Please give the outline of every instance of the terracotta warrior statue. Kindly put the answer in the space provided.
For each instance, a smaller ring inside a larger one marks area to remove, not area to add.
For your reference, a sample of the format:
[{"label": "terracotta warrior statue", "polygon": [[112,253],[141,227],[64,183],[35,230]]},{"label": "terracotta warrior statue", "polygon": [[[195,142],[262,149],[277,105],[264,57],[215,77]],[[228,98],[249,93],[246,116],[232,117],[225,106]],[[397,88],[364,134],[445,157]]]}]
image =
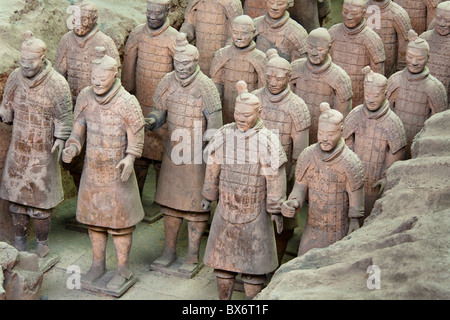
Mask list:
[{"label": "terracotta warrior statue", "polygon": [[203,189],[203,207],[208,210],[212,201],[217,201],[217,207],[212,222],[204,257],[205,264],[214,269],[219,293],[219,300],[231,300],[236,275],[241,273],[247,299],[252,299],[262,290],[267,274],[273,272],[278,265],[274,233],[274,221],[278,232],[282,231],[281,205],[286,197],[286,181],[285,164],[288,160],[277,136],[264,126],[264,122],[259,117],[261,106],[259,99],[247,90],[245,82],[239,81],[237,85],[239,94],[236,100],[235,115],[235,122],[225,125],[215,134],[208,147],[208,161]]},{"label": "terracotta warrior statue", "polygon": [[179,31],[187,34],[187,38],[189,42],[195,41],[195,45],[199,51],[200,55],[199,64],[202,71],[205,75],[209,76],[210,69],[212,60],[215,52],[226,45],[231,37],[231,24],[235,18],[243,14],[242,4],[240,0],[190,0],[185,12],[185,19]]},{"label": "terracotta warrior statue", "polygon": [[329,30],[332,43],[330,53],[334,63],[342,67],[351,78],[353,92],[352,105],[356,106],[363,103],[364,98],[363,85],[364,75],[361,70],[368,64],[374,72],[384,74],[384,69],[385,55],[383,42],[376,32],[366,26],[366,22],[365,15],[367,0],[344,0],[342,12],[343,22],[332,26]]},{"label": "terracotta warrior statue", "polygon": [[247,84],[250,91],[265,86],[265,68],[267,61],[265,54],[261,51],[257,49],[253,39],[255,35],[255,29],[253,21],[249,16],[243,15],[236,18],[232,24],[232,32],[233,44],[225,47],[217,51],[212,62],[210,74],[222,97],[222,102],[223,124],[234,122],[234,110],[235,100],[237,96],[236,82],[243,79]]},{"label": "terracotta warrior statue", "polygon": [[411,145],[415,136],[422,128],[426,120],[432,115],[445,110],[448,104],[446,91],[444,85],[435,77],[430,72],[427,65],[430,49],[426,40],[419,38],[412,29],[409,33],[409,42],[406,55],[407,64],[407,68],[394,74],[388,79],[387,92],[387,97],[390,103],[392,109],[399,117],[402,121],[405,128],[407,140],[407,145],[405,159],[411,158]]},{"label": "terracotta warrior statue", "polygon": [[[292,70],[291,64],[286,60],[280,57],[275,49],[268,49],[267,54],[268,62],[266,76],[267,83],[265,87],[252,92],[261,101],[261,112],[260,117],[263,121],[266,128],[278,134],[288,161],[285,166],[287,182],[287,192],[290,192],[294,183],[294,174],[296,162],[300,154],[309,144],[309,130],[311,123],[308,107],[301,98],[291,91],[289,84]],[[295,228],[299,225],[298,214],[293,219],[287,218],[283,219],[283,232],[280,234],[276,234],[276,239],[279,265],[285,253],[288,241],[292,238]]]},{"label": "terracotta warrior statue", "polygon": [[318,136],[318,142],[305,149],[298,158],[295,174],[296,180],[293,190],[282,206],[282,215],[288,217],[293,217],[296,211],[303,206],[308,196],[308,215],[300,243],[298,254],[299,256],[314,248],[321,248],[329,246],[360,227],[360,219],[364,214],[364,167],[357,155],[347,147],[342,136],[343,115],[338,111],[330,108],[327,102],[321,105],[322,113],[319,119]]},{"label": "terracotta warrior statue", "polygon": [[385,65],[385,76],[388,77],[397,71],[401,70],[406,66],[405,57],[406,47],[408,42],[407,37],[408,31],[412,28],[410,19],[407,12],[399,5],[390,0],[369,0],[368,5],[371,6],[376,6],[379,8],[379,17],[372,17],[378,13],[370,10],[370,8],[366,13],[366,20],[372,22],[367,25],[378,34],[383,42],[386,56]]},{"label": "terracotta warrior statue", "polygon": [[331,45],[331,38],[326,28],[317,28],[308,35],[307,44],[307,58],[303,58],[292,62],[292,73],[290,85],[293,92],[303,99],[308,107],[311,118],[311,125],[309,131],[309,144],[317,143],[317,135],[318,119],[320,115],[320,103],[325,102],[329,103],[332,108],[341,112],[345,118],[352,108],[352,83],[347,73],[340,67],[333,62],[329,53]]},{"label": "terracotta warrior statue", "polygon": [[199,66],[199,52],[196,47],[189,44],[184,33],[179,33],[174,58],[174,71],[166,75],[161,81],[157,88],[154,98],[155,105],[153,111],[147,116],[148,127],[155,130],[167,122],[168,126],[168,137],[162,162],[160,177],[158,181],[155,197],[155,202],[159,204],[164,217],[165,241],[163,255],[153,262],[152,268],[168,268],[176,258],[176,250],[177,236],[184,219],[188,221],[188,254],[179,271],[188,273],[195,272],[199,267],[199,249],[200,241],[211,212],[202,208],[201,203],[203,199],[201,192],[203,184],[206,164],[203,160],[202,151],[205,144],[212,136],[211,129],[219,129],[222,125],[222,117],[221,102],[218,90],[211,79],[204,75]]},{"label": "terracotta warrior statue", "polygon": [[[168,17],[171,0],[150,0],[147,4],[147,23],[140,25],[133,30],[130,35],[125,46],[122,73],[122,82],[125,89],[136,96],[141,106],[143,115],[146,116],[152,111],[154,106],[153,97],[157,87],[160,81],[165,75],[173,70],[173,59],[176,37],[178,33],[174,28],[170,26]],[[142,157],[135,160],[135,171],[137,176],[139,189],[142,197],[143,189],[149,166],[152,161],[156,172],[156,179],[158,177],[164,150],[164,145],[167,138],[167,125],[165,125],[156,132],[147,130],[145,136],[144,148]]]},{"label": "terracotta warrior statue", "polygon": [[431,74],[441,81],[447,91],[447,99],[450,103],[450,1],[446,1],[441,3],[437,6],[436,13],[435,25],[434,29],[427,31],[419,36],[428,42],[430,50],[429,51],[429,57],[427,65]]},{"label": "terracotta warrior statue", "polygon": [[106,273],[106,248],[109,233],[112,237],[117,256],[117,268],[112,278],[105,287],[111,290],[118,290],[132,278],[129,260],[132,241],[132,233],[137,223],[141,221],[144,215],[133,167],[135,159],[141,157],[144,137],[144,120],[137,99],[124,89],[118,76],[118,63],[114,58],[107,55],[105,47],[96,47],[97,58],[92,61],[92,85],[84,88],[78,97],[74,113],[74,126],[63,153],[63,161],[69,163],[81,152],[83,144],[86,143],[86,156],[78,195],[76,217],[79,222],[87,225],[93,252],[93,260],[90,269],[82,278],[82,283],[92,284]]},{"label": "terracotta warrior statue", "polygon": [[309,34],[313,30],[322,26],[326,17],[328,16],[331,11],[331,0],[291,0],[295,3],[289,10],[291,17],[303,26]]},{"label": "terracotta warrior statue", "polygon": [[412,29],[419,35],[426,31],[431,23],[434,19],[437,5],[443,0],[392,0],[398,4],[405,9],[409,16],[411,21]]},{"label": "terracotta warrior statue", "polygon": [[364,166],[365,176],[365,184],[364,188],[365,200],[365,218],[370,214],[375,202],[383,191],[386,183],[386,171],[392,164],[404,158],[406,146],[406,136],[403,124],[399,117],[390,109],[388,100],[386,98],[387,78],[370,70],[370,66],[363,69],[365,74],[364,85],[364,94],[365,100],[363,104],[355,107],[345,119],[343,126],[343,136],[348,146],[355,152],[362,162]]},{"label": "terracotta warrior statue", "polygon": [[307,32],[302,26],[291,18],[287,10],[292,1],[289,0],[266,0],[267,8],[267,12],[266,14],[255,19],[255,25],[257,34],[256,39],[256,47],[264,52],[271,48],[276,48],[280,56],[291,62],[295,60],[306,56],[306,46]]},{"label": "terracotta warrior statue", "polygon": [[[96,5],[90,1],[83,0],[77,4],[78,10],[74,12],[74,17],[73,22],[74,28],[63,36],[58,45],[55,56],[55,69],[67,79],[71,90],[74,105],[79,94],[83,88],[91,85],[91,61],[96,58],[95,46],[102,46],[106,48],[107,54],[115,59],[120,64],[120,59],[118,51],[114,41],[100,30],[98,23],[98,13]],[[73,178],[76,187],[79,189],[80,180],[83,166],[84,156],[84,151],[81,156],[77,157],[71,164],[62,164],[68,170]]]},{"label": "terracotta warrior statue", "polygon": [[35,233],[37,240],[36,252],[40,258],[49,254],[48,241],[52,211],[64,198],[59,161],[64,146],[65,140],[69,137],[73,122],[72,111],[72,100],[68,83],[59,73],[54,70],[50,62],[46,57],[47,47],[43,41],[34,37],[29,30],[25,35],[25,40],[22,44],[20,66],[11,73],[7,80],[0,109],[1,122],[12,123],[12,137],[3,172],[2,184],[0,190],[0,197],[8,201],[13,220],[15,237],[14,246],[20,251],[27,251],[27,237],[30,218],[33,220]]}]

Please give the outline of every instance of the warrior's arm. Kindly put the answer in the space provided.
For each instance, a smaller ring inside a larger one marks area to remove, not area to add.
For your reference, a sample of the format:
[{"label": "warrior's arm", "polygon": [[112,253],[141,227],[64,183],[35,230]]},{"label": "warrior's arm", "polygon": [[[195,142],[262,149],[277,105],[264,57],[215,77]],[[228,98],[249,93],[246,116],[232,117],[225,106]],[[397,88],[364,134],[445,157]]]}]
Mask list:
[{"label": "warrior's arm", "polygon": [[137,61],[138,53],[138,41],[135,41],[136,37],[132,37],[134,33],[132,33],[127,41],[124,51],[123,65],[121,78],[122,84],[127,91],[131,93],[135,93],[135,77]]}]

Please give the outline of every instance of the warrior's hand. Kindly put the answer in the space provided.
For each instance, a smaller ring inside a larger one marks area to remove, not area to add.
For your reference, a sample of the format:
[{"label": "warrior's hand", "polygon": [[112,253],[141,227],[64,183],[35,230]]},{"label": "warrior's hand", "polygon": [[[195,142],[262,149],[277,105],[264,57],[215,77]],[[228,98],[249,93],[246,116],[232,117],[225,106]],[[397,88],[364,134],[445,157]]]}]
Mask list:
[{"label": "warrior's hand", "polygon": [[201,208],[206,211],[207,210],[209,210],[210,209],[211,201],[207,200],[208,199],[203,199],[201,203]]},{"label": "warrior's hand", "polygon": [[[77,149],[75,145],[70,145],[70,146],[62,150],[62,161],[66,163],[71,163],[73,159],[76,155],[77,151]],[[61,146],[61,148],[60,151],[62,148]],[[56,144],[56,141],[55,142]],[[53,153],[53,150],[52,151]]]},{"label": "warrior's hand", "polygon": [[383,178],[379,180],[373,185],[373,186],[375,189],[378,185],[380,188],[378,192],[378,196],[380,196],[383,192],[385,188],[386,184],[386,178]]},{"label": "warrior's hand", "polygon": [[271,220],[275,222],[276,230],[278,234],[281,234],[283,230],[283,216],[279,214],[272,214],[272,216]]},{"label": "warrior's hand", "polygon": [[65,143],[65,141],[61,139],[56,139],[53,146],[51,150],[51,153],[54,153],[58,148],[58,153],[57,162],[59,162],[61,158],[64,149]]},{"label": "warrior's hand", "polygon": [[156,123],[156,120],[152,117],[150,118],[144,118],[145,122],[145,129],[147,130],[151,130],[155,127]]},{"label": "warrior's hand", "polygon": [[359,219],[355,218],[351,218],[350,221],[349,227],[347,235],[348,235],[354,231],[358,229],[359,229],[360,225],[359,227]]},{"label": "warrior's hand", "polygon": [[282,215],[288,218],[293,218],[295,214],[296,210],[299,206],[300,205],[298,201],[299,200],[294,199],[292,200],[290,200],[284,201],[281,207],[281,211]]},{"label": "warrior's hand", "polygon": [[122,159],[116,167],[116,169],[119,169],[123,166],[121,177],[122,182],[126,182],[129,178],[132,172],[133,172],[134,166],[135,157],[132,155],[128,154],[124,159]]}]

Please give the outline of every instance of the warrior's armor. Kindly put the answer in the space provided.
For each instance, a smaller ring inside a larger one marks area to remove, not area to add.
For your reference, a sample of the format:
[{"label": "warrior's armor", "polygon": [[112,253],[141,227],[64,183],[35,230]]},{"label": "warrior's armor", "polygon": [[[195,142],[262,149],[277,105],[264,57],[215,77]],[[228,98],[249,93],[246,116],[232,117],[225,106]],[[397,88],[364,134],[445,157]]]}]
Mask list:
[{"label": "warrior's armor", "polygon": [[112,57],[120,64],[120,59],[117,47],[112,39],[101,31],[97,24],[87,35],[80,37],[72,31],[70,31],[64,35],[59,44],[55,56],[55,69],[64,76],[68,80],[74,102],[82,89],[91,85],[91,74],[92,60],[96,59],[95,47],[102,47],[106,48],[106,54]]},{"label": "warrior's armor", "polygon": [[329,103],[332,108],[341,112],[345,117],[351,109],[352,105],[352,84],[350,78],[342,68],[332,62],[331,58],[329,55],[322,66],[313,65],[307,58],[297,60],[292,63],[292,72],[290,85],[294,93],[303,99],[309,109],[311,120],[309,143],[314,144],[317,140],[318,121],[320,114],[320,105],[323,101]]},{"label": "warrior's armor", "polygon": [[419,35],[426,31],[433,20],[435,16],[436,7],[442,0],[392,0],[406,10],[410,18],[412,27],[415,32]]},{"label": "warrior's armor", "polygon": [[258,17],[254,20],[257,34],[256,41],[256,47],[263,52],[267,52],[268,49],[273,48],[277,49],[279,56],[290,62],[306,56],[306,43],[308,34],[302,26],[291,18],[287,10],[282,18],[275,20],[270,17],[268,13],[263,16]]},{"label": "warrior's armor", "polygon": [[[364,210],[363,198],[364,182],[364,168],[358,156],[346,146],[343,138],[341,138],[334,150],[330,153],[322,151],[318,143],[310,146],[301,153],[296,165],[296,183],[303,185],[308,188],[308,216],[299,249],[298,256],[313,248],[327,247],[347,235],[349,224],[349,218],[359,218],[363,216]],[[295,199],[292,193],[288,199]]]},{"label": "warrior's armor", "polygon": [[266,0],[245,0],[244,6],[243,8],[244,14],[249,16],[253,18],[256,18],[263,15],[267,12]]},{"label": "warrior's armor", "polygon": [[223,121],[224,124],[230,123],[234,121],[234,106],[237,95],[236,84],[240,79],[246,82],[250,91],[263,87],[266,83],[265,76],[267,60],[265,54],[256,48],[255,42],[252,42],[247,48],[243,49],[238,48],[232,45],[228,46],[217,51],[211,65],[211,79],[217,84],[223,85],[223,99],[222,103]]},{"label": "warrior's armor", "polygon": [[[165,75],[173,70],[173,58],[175,50],[175,41],[178,33],[174,28],[169,25],[168,19],[163,26],[157,30],[150,29],[147,24],[143,24],[135,28],[131,33],[126,43],[123,63],[122,80],[124,88],[131,93],[134,93],[141,106],[144,118],[152,111],[154,106],[153,97],[158,84]],[[144,148],[143,153],[144,158],[162,161],[165,139],[166,141],[167,127],[166,125],[157,132],[146,131]]]},{"label": "warrior's armor", "polygon": [[227,41],[231,36],[231,23],[237,17],[243,14],[242,4],[240,0],[191,0],[189,3],[185,13],[185,21],[181,27],[180,32],[186,33],[189,41],[195,40],[195,44],[200,53],[199,64],[202,71],[205,75],[209,76],[211,63],[215,52],[226,45]]},{"label": "warrior's armor", "polygon": [[385,56],[384,47],[381,39],[374,31],[367,27],[364,19],[359,26],[351,29],[347,27],[342,23],[332,26],[329,30],[332,40],[332,44],[330,52],[333,62],[340,66],[349,75],[352,82],[353,94],[352,105],[356,106],[363,103],[364,97],[363,83],[364,75],[361,70],[366,66],[370,65],[372,70],[377,73],[384,74],[384,66]]},{"label": "warrior's armor", "polygon": [[[402,70],[406,65],[405,57],[407,44],[408,42],[407,37],[408,31],[412,28],[410,19],[406,11],[399,5],[389,0],[378,2],[374,0],[370,0],[369,5],[378,6],[380,10],[380,17],[377,18],[380,24],[379,29],[376,25],[370,26],[380,37],[383,43],[386,57],[385,64],[385,71],[384,75],[388,77],[397,71]],[[366,17],[368,20],[373,13],[366,13]]]},{"label": "warrior's armor", "polygon": [[[278,138],[271,131],[264,127],[263,121],[259,119],[253,128],[245,132],[240,132],[234,123],[227,124],[220,129],[213,138],[208,148],[210,156],[208,163],[203,190],[203,196],[209,201],[218,201],[204,257],[205,264],[217,270],[255,275],[263,275],[274,271],[278,264],[273,225],[270,214],[281,214],[281,205],[286,196],[285,170],[283,165],[287,161],[286,156]],[[233,142],[237,136],[237,143]]]},{"label": "warrior's armor", "polygon": [[0,193],[1,198],[24,206],[42,209],[51,209],[57,206],[63,199],[63,189],[59,165],[57,161],[58,152],[50,153],[56,139],[66,140],[70,134],[73,122],[72,113],[72,100],[69,87],[66,80],[57,72],[53,69],[51,63],[46,60],[42,71],[33,79],[25,78],[19,68],[13,71],[8,78],[5,88],[3,99],[0,109],[0,114],[5,122],[13,122],[12,137],[3,173],[3,178]]},{"label": "warrior's armor", "polygon": [[135,226],[144,216],[134,171],[126,182],[121,181],[121,168],[116,168],[119,162],[129,154],[139,158],[142,153],[144,134],[144,120],[137,99],[123,88],[119,79],[116,79],[115,83],[106,96],[97,96],[91,87],[84,88],[78,97],[74,115],[74,126],[70,138],[66,143],[66,147],[73,145],[77,148],[77,155],[82,150],[82,146],[86,141],[86,154],[78,198],[76,217],[78,221],[86,225],[114,229],[126,229]]},{"label": "warrior's armor", "polygon": [[410,158],[410,150],[412,142],[415,136],[422,128],[425,121],[433,114],[443,111],[447,108],[447,97],[445,89],[442,83],[432,75],[426,66],[423,71],[417,74],[413,74],[406,68],[402,71],[396,73],[389,78],[387,89],[387,97],[390,103],[392,109],[400,118],[405,128],[407,140],[406,159]]},{"label": "warrior's armor", "polygon": [[400,119],[389,107],[389,103],[386,99],[382,106],[374,112],[370,111],[363,105],[358,106],[351,111],[344,121],[343,139],[346,139],[347,145],[353,150],[363,163],[365,174],[365,186],[364,190],[365,198],[365,216],[369,215],[378,196],[379,187],[374,187],[374,184],[386,176],[386,171],[391,164],[387,163],[387,152],[394,154],[398,152],[406,146],[406,137],[404,128]]}]

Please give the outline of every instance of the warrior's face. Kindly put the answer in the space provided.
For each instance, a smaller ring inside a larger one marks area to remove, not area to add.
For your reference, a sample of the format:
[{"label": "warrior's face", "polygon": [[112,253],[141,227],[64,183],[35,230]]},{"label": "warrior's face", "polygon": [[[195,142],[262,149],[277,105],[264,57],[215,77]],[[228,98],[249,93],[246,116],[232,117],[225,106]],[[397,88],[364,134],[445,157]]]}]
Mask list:
[{"label": "warrior's face", "polygon": [[91,80],[92,86],[95,94],[100,96],[108,92],[112,87],[116,79],[117,71],[105,68],[101,66],[97,66],[92,68]]},{"label": "warrior's face", "polygon": [[428,55],[429,57],[428,51],[425,49],[416,48],[412,47],[408,47],[406,51],[406,62],[408,70],[412,73],[415,74],[422,72],[425,67],[428,60]]},{"label": "warrior's face", "polygon": [[318,142],[321,149],[326,152],[332,151],[336,146],[342,136],[342,124],[336,124],[329,122],[325,120],[319,120],[318,129]]},{"label": "warrior's face", "polygon": [[308,37],[307,44],[307,50],[308,58],[311,63],[315,65],[320,65],[324,63],[328,55],[330,47],[330,45],[327,40],[318,38],[316,37]]},{"label": "warrior's face", "polygon": [[255,35],[255,29],[253,26],[244,24],[237,23],[233,23],[232,31],[232,35],[233,41],[235,46],[239,48],[245,48],[249,46],[253,40],[253,39]]},{"label": "warrior's face", "polygon": [[291,73],[289,70],[280,69],[271,67],[267,67],[266,79],[267,81],[267,87],[270,93],[274,95],[278,94],[285,90],[289,84],[290,77]]},{"label": "warrior's face", "polygon": [[78,21],[78,17],[74,17],[73,23],[74,27],[73,31],[77,36],[82,37],[89,33],[94,27],[97,21],[97,16],[89,11],[87,10],[81,10],[80,13],[79,19]]},{"label": "warrior's face", "polygon": [[364,88],[364,98],[366,107],[371,111],[375,111],[379,109],[385,100],[386,98],[386,87],[382,86],[370,85],[365,85]]},{"label": "warrior's face", "polygon": [[41,52],[35,52],[26,50],[22,50],[21,55],[20,65],[21,69],[23,75],[28,78],[32,78],[38,74],[42,69],[45,61],[45,56],[46,55]]},{"label": "warrior's face", "polygon": [[259,105],[248,104],[242,103],[236,103],[235,107],[234,116],[236,126],[239,131],[245,132],[254,127],[256,123],[259,118],[261,109]]},{"label": "warrior's face", "polygon": [[164,5],[160,4],[149,3],[147,7],[147,12],[146,14],[148,27],[151,29],[158,29],[162,26],[163,26],[167,18],[169,11],[169,7]]},{"label": "warrior's face", "polygon": [[344,24],[349,28],[353,28],[359,25],[365,16],[365,7],[361,5],[358,4],[360,3],[355,3],[352,1],[345,1],[343,5],[342,14]]},{"label": "warrior's face", "polygon": [[446,36],[450,34],[450,11],[448,10],[443,10],[438,7],[436,10],[435,27],[436,32],[442,36]]},{"label": "warrior's face", "polygon": [[289,4],[289,0],[266,0],[267,10],[269,16],[273,19],[279,19],[283,16],[287,9]]},{"label": "warrior's face", "polygon": [[177,75],[180,79],[186,79],[193,75],[198,65],[198,57],[194,57],[193,55],[176,53],[174,57],[174,68]]}]

